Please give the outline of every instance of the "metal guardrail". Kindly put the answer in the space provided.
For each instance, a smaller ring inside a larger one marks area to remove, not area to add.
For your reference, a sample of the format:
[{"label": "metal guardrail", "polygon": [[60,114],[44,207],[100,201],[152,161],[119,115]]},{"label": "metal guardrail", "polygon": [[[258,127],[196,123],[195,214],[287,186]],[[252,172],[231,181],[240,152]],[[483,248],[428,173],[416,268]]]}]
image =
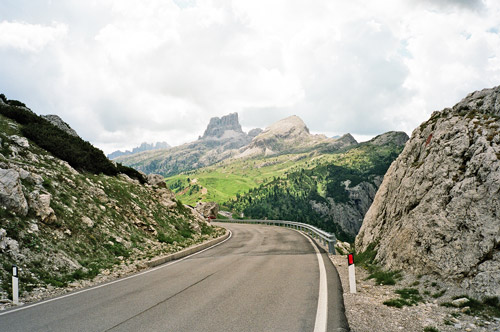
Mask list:
[{"label": "metal guardrail", "polygon": [[298,222],[279,220],[266,220],[244,219],[212,219],[212,221],[221,222],[239,223],[260,224],[273,225],[291,228],[307,232],[310,235],[319,241],[322,241],[325,246],[328,246],[328,250],[330,254],[335,254],[335,245],[337,240],[335,235],[324,231],[314,226],[307,224]]}]

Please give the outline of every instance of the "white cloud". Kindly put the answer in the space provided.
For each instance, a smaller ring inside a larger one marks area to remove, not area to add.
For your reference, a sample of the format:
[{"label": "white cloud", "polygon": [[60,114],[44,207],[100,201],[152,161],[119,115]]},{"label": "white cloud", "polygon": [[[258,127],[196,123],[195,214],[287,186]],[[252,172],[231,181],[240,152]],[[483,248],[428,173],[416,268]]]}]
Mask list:
[{"label": "white cloud", "polygon": [[1,21],[0,24],[0,48],[13,48],[21,51],[32,52],[38,52],[49,44],[63,37],[67,34],[67,26],[60,23],[54,23],[50,26],[45,26],[36,24],[32,24],[20,22]]},{"label": "white cloud", "polygon": [[28,0],[19,0],[16,9],[0,3],[0,10],[8,20],[0,23],[0,91],[12,98],[23,100],[39,113],[57,113],[73,126],[83,137],[109,152],[114,149],[132,148],[143,141],[167,141],[174,145],[196,139],[202,133],[211,117],[239,111],[243,127],[266,127],[274,121],[293,114],[301,116],[313,132],[322,132],[333,135],[348,132],[364,138],[390,130],[404,130],[409,133],[435,110],[452,105],[471,91],[500,84],[500,23],[500,5],[495,0],[475,1],[448,0],[434,1],[354,1],[326,0],[322,1],[288,0],[264,1],[156,0],[54,1],[31,6]]}]

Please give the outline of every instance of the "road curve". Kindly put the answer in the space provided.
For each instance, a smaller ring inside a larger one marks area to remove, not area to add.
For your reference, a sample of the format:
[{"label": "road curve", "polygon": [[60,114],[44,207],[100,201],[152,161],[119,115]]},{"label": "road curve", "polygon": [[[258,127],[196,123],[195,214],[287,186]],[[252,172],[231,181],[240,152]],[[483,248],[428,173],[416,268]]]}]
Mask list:
[{"label": "road curve", "polygon": [[[202,253],[138,276],[53,301],[15,311],[0,313],[0,331],[223,331],[317,331],[323,327],[317,321],[321,266],[312,243],[303,234],[290,229],[261,225],[222,224],[232,231],[232,238],[224,243]],[[328,292],[321,297],[327,299],[326,320],[327,331],[348,331],[343,305],[341,284],[337,272],[325,253],[322,253]]]}]

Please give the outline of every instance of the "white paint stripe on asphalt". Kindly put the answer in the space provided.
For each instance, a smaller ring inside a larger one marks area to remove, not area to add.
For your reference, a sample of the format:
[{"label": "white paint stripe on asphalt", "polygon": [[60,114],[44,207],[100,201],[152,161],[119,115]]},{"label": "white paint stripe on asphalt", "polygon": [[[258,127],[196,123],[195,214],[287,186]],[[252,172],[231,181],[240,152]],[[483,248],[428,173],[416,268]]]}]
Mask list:
[{"label": "white paint stripe on asphalt", "polygon": [[0,316],[23,310],[44,304],[62,299],[93,290],[101,288],[107,286],[130,279],[158,270],[177,263],[194,256],[202,253],[206,251],[222,244],[229,240],[232,236],[232,232],[229,230],[229,237],[221,242],[218,243],[212,246],[182,258],[159,266],[146,271],[123,278],[115,280],[110,282],[85,289],[58,297],[39,302],[29,305],[7,311],[0,314]]},{"label": "white paint stripe on asphalt", "polygon": [[327,279],[326,270],[322,256],[319,250],[314,242],[307,236],[301,232],[297,230],[297,231],[309,240],[315,250],[319,266],[320,277],[319,286],[318,304],[317,309],[315,323],[314,332],[327,332],[328,310],[328,296]]}]

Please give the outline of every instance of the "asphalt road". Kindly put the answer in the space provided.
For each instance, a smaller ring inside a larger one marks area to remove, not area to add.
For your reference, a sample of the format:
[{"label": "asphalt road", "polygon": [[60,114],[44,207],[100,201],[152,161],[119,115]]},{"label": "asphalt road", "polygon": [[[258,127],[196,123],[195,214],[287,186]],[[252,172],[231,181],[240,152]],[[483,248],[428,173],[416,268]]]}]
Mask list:
[{"label": "asphalt road", "polygon": [[[341,287],[337,272],[325,253],[318,255],[310,240],[300,233],[290,229],[261,225],[224,224],[232,233],[232,238],[216,247],[182,260],[159,267],[150,272],[55,300],[33,306],[26,306],[21,310],[0,313],[0,331],[219,331],[321,331],[326,323],[327,331],[348,331],[344,313]],[[323,295],[319,297],[321,264],[318,256],[323,257],[326,280],[322,282]],[[321,317],[321,311],[327,316]]]}]

